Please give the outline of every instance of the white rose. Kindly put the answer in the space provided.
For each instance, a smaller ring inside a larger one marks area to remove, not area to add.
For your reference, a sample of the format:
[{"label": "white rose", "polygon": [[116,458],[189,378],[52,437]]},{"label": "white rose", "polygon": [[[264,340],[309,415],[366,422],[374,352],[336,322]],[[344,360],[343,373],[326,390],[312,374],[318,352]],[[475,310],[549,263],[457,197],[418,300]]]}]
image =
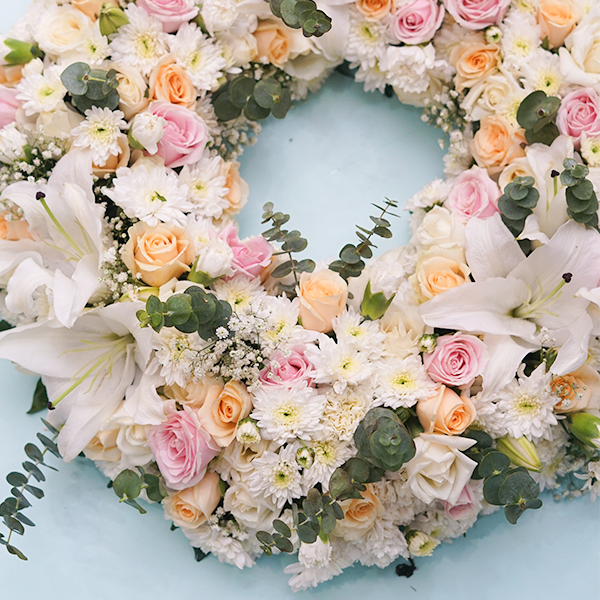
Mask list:
[{"label": "white rose", "polygon": [[257,57],[257,46],[256,39],[251,33],[247,32],[243,35],[236,34],[230,31],[220,31],[215,36],[223,50],[223,56],[227,63],[227,69],[234,67],[242,67],[248,64],[249,62]]},{"label": "white rose", "polygon": [[475,461],[470,459],[461,452],[476,444],[475,440],[454,436],[422,433],[419,437],[415,438],[416,454],[405,466],[408,476],[408,483],[414,495],[421,500],[428,504],[437,499],[455,504],[477,465]]},{"label": "white rose", "polygon": [[403,298],[396,297],[380,321],[380,327],[382,331],[386,333],[385,347],[388,354],[405,358],[410,355],[418,353],[418,341],[425,332],[425,325],[418,312],[418,306],[415,298],[415,303],[407,304]]},{"label": "white rose", "polygon": [[207,273],[212,279],[233,273],[232,272],[231,266],[233,258],[233,252],[228,244],[222,239],[216,238],[203,243],[196,243],[197,257],[197,262],[195,266],[196,271]]},{"label": "white rose", "polygon": [[152,155],[157,153],[158,149],[157,144],[163,136],[165,127],[168,123],[163,117],[157,116],[150,113],[141,113],[136,115],[131,125],[131,136],[147,151]]},{"label": "white rose", "polygon": [[78,47],[84,41],[92,27],[92,21],[82,12],[70,6],[59,6],[51,9],[44,13],[35,36],[41,49],[46,53],[57,56]]},{"label": "white rose", "polygon": [[232,484],[225,493],[223,503],[224,509],[232,514],[241,524],[250,529],[269,529],[272,523],[273,519],[277,516],[275,512],[276,508],[274,504],[265,498],[259,498],[251,493],[246,483],[240,481]]},{"label": "white rose", "polygon": [[217,471],[218,470],[224,479],[231,479],[238,481],[251,472],[254,468],[251,461],[262,456],[264,452],[276,450],[279,446],[273,442],[262,439],[258,444],[246,445],[235,441],[225,448],[220,458]]},{"label": "white rose", "polygon": [[119,108],[124,114],[126,119],[129,120],[144,109],[149,103],[149,99],[146,93],[147,87],[145,80],[139,71],[131,66],[119,63],[115,63],[108,66],[116,71],[116,77],[119,82],[118,91],[120,99]]},{"label": "white rose", "polygon": [[593,87],[600,92],[600,5],[596,2],[589,12],[575,29],[565,39],[565,48],[561,47],[559,51],[561,72],[566,82],[587,87]]},{"label": "white rose", "polygon": [[522,97],[522,92],[518,84],[512,76],[501,72],[497,72],[488,76],[471,87],[468,93],[461,103],[461,107],[470,115],[471,120],[477,121],[486,116],[495,115],[501,106],[506,104],[507,99],[517,96]]},{"label": "white rose", "polygon": [[439,206],[435,206],[426,214],[410,242],[412,244],[429,247],[435,245],[445,248],[449,248],[453,246],[460,246],[464,247],[466,242],[465,229],[465,225],[456,221],[454,214],[450,212],[447,208]]},{"label": "white rose", "polygon": [[122,460],[121,467],[127,468],[144,465],[153,460],[153,455],[148,445],[147,436],[150,426],[148,425],[139,425],[132,422],[126,424],[122,424],[118,434],[116,443],[122,454]]}]

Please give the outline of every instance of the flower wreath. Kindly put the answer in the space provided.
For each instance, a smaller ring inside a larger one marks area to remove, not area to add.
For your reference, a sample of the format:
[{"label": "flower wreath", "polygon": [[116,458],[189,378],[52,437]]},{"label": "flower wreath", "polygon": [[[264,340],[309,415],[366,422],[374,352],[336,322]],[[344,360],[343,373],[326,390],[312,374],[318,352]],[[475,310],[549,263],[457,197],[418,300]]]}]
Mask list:
[{"label": "flower wreath", "polygon": [[[600,178],[600,3],[590,0],[360,0],[349,2],[217,0],[121,0],[38,0],[3,41],[0,66],[1,314],[0,356],[41,374],[31,411],[50,408],[39,446],[27,444],[24,471],[7,476],[13,489],[0,508],[8,533],[0,542],[22,559],[12,537],[33,523],[21,512],[43,493],[31,481],[42,481],[47,452],[69,461],[83,452],[108,476],[119,499],[145,513],[138,499],[159,503],[201,557],[210,553],[241,568],[251,566],[261,553],[297,552],[299,561],[285,568],[294,591],[319,584],[356,562],[384,567],[401,557],[428,556],[440,542],[460,536],[482,515],[502,507],[513,525],[527,509],[541,508],[540,489],[566,496],[600,493],[600,318],[600,242],[597,194]],[[373,259],[374,238],[389,237],[395,202],[386,200],[330,265],[296,257],[308,243],[270,202],[264,206],[264,234],[240,241],[233,219],[249,196],[235,159],[260,130],[259,120],[282,117],[337,68],[352,74],[369,91],[377,90],[424,108],[423,118],[449,134],[444,179],[432,182],[408,202],[412,236],[409,243]]]}]

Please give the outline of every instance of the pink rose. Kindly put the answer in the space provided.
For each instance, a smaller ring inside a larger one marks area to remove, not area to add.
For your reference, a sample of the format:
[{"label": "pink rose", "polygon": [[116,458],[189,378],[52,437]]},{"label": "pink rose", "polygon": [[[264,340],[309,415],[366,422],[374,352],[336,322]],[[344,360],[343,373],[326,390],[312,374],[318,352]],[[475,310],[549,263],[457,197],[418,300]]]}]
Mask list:
[{"label": "pink rose", "polygon": [[277,352],[272,355],[268,364],[260,373],[259,378],[262,384],[266,386],[281,386],[289,388],[299,382],[304,381],[309,385],[312,383],[312,377],[314,373],[312,365],[305,356],[303,347],[299,347],[291,351],[290,356],[285,356],[282,352]]},{"label": "pink rose", "polygon": [[446,501],[442,501],[447,516],[453,519],[458,520],[468,516],[471,514],[476,504],[474,496],[469,484],[466,484],[455,504],[451,504]]},{"label": "pink rose", "polygon": [[16,114],[17,110],[20,106],[20,102],[16,98],[17,90],[8,88],[4,86],[0,85],[0,128],[2,128],[16,120]]},{"label": "pink rose", "polygon": [[581,134],[585,132],[587,137],[595,137],[600,135],[600,98],[594,89],[590,88],[583,88],[570,93],[564,97],[558,112],[556,123],[561,134],[573,137],[575,149],[579,151]]},{"label": "pink rose", "polygon": [[497,203],[500,196],[500,190],[498,186],[489,176],[486,169],[478,167],[474,167],[457,176],[445,204],[449,208],[459,221],[465,223],[472,218],[486,219],[498,212]]},{"label": "pink rose", "polygon": [[413,1],[399,6],[393,15],[392,19],[391,30],[393,34],[398,40],[407,44],[419,44],[430,41],[439,27],[444,17],[444,7],[438,4],[437,0],[413,0]]},{"label": "pink rose", "polygon": [[182,490],[195,485],[204,477],[208,463],[218,454],[219,447],[212,439],[210,435],[203,430],[196,415],[191,409],[184,407],[184,411],[174,411],[168,416],[167,421],[157,426],[152,427],[148,436],[148,442],[161,472],[168,486],[175,490]]},{"label": "pink rose", "polygon": [[465,28],[473,30],[480,30],[494,24],[499,24],[502,20],[510,4],[511,0],[443,0],[444,5],[455,21]]},{"label": "pink rose", "polygon": [[259,276],[262,270],[271,264],[271,257],[273,253],[273,247],[261,236],[257,236],[240,241],[234,226],[230,224],[222,230],[219,236],[222,239],[229,245],[233,252],[234,257],[232,262],[232,266],[235,275],[242,275],[252,279]]},{"label": "pink rose", "polygon": [[423,361],[429,376],[433,381],[447,385],[465,388],[471,385],[476,376],[481,375],[487,364],[489,356],[485,344],[478,338],[472,335],[457,333],[453,335],[446,335],[438,338],[436,348],[432,354],[424,354]]},{"label": "pink rose", "polygon": [[194,112],[183,106],[161,101],[156,101],[149,106],[149,110],[153,115],[162,117],[167,121],[163,135],[158,144],[158,150],[157,154],[163,158],[166,167],[173,168],[196,162],[201,158],[208,139],[208,132],[204,121]]},{"label": "pink rose", "polygon": [[137,5],[143,8],[150,15],[155,17],[162,22],[164,32],[170,33],[176,31],[184,23],[188,22],[198,14],[200,8],[191,0],[137,0]]}]

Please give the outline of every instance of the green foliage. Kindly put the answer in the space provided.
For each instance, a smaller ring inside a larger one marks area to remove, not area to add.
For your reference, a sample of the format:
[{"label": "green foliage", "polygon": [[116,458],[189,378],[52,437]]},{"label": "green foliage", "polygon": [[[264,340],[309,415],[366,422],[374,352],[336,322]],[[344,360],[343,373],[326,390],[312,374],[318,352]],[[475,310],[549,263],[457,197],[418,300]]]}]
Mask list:
[{"label": "green foliage", "polygon": [[280,119],[284,118],[291,106],[291,95],[288,88],[272,76],[269,76],[257,81],[250,73],[242,73],[222,86],[213,96],[213,105],[217,118],[222,121],[230,121],[237,118],[243,113],[246,118],[252,121],[263,120],[271,114],[276,118]]},{"label": "green foliage", "polygon": [[498,207],[500,211],[503,222],[516,237],[523,231],[526,219],[533,211],[539,199],[539,192],[534,186],[535,182],[534,178],[529,176],[517,177],[505,187],[503,195],[498,199]]},{"label": "green foliage", "polygon": [[547,96],[542,90],[537,90],[528,95],[521,103],[517,112],[517,120],[520,126],[525,129],[525,137],[528,144],[541,143],[549,146],[558,137],[559,133],[558,129],[555,123],[557,113],[560,107],[560,99],[553,96]]},{"label": "green foliage", "polygon": [[14,326],[7,322],[8,321],[0,320],[0,332],[8,330],[14,327]]},{"label": "green foliage", "polygon": [[48,403],[49,401],[46,389],[40,378],[37,383],[32,400],[32,404],[30,408],[27,412],[27,414],[34,414],[48,407]]},{"label": "green foliage", "polygon": [[142,467],[138,467],[140,474],[132,470],[127,469],[118,474],[112,483],[112,489],[122,502],[137,509],[140,514],[146,514],[147,511],[135,500],[140,496],[142,490],[146,490],[146,494],[149,500],[153,502],[160,502],[168,495],[160,477],[150,473],[146,473]]},{"label": "green foliage", "polygon": [[290,216],[281,212],[273,212],[274,204],[269,202],[264,205],[261,224],[270,223],[271,227],[261,234],[270,242],[282,242],[281,251],[273,254],[276,255],[288,254],[288,260],[280,264],[270,273],[273,278],[284,278],[293,273],[294,284],[287,284],[279,283],[280,292],[284,292],[291,297],[295,296],[295,290],[299,283],[298,274],[304,272],[312,273],[316,265],[310,258],[299,261],[293,258],[291,254],[301,252],[307,248],[308,244],[307,240],[301,236],[300,231],[283,229],[282,226],[289,221]]},{"label": "green foliage", "polygon": [[30,443],[25,446],[25,452],[31,460],[23,462],[24,473],[13,471],[5,477],[11,487],[11,496],[5,499],[0,505],[0,516],[3,520],[4,525],[10,530],[7,539],[0,533],[0,544],[5,546],[8,552],[23,560],[27,560],[26,556],[10,542],[13,534],[24,535],[26,526],[31,527],[36,525],[21,512],[30,507],[31,503],[25,493],[26,492],[36,499],[44,498],[43,490],[29,483],[32,477],[38,482],[45,481],[45,476],[39,467],[42,466],[56,470],[44,462],[44,456],[48,451],[60,458],[60,454],[56,446],[55,441],[59,431],[49,424],[42,420],[48,427],[53,435],[52,439],[38,432],[38,437],[44,446],[44,451],[40,450],[36,445]]},{"label": "green foliage", "polygon": [[303,35],[306,37],[314,36],[319,37],[330,30],[332,23],[331,18],[322,11],[318,9],[316,3],[312,0],[270,0],[270,7],[273,14],[282,19],[287,26],[296,29],[302,29]]},{"label": "green foliage", "polygon": [[120,99],[117,90],[119,83],[114,70],[92,69],[87,63],[77,62],[68,66],[61,75],[61,81],[70,94],[71,104],[82,114],[93,107],[115,109],[119,106]]},{"label": "green foliage", "polygon": [[357,226],[357,235],[360,241],[358,245],[348,244],[343,247],[339,255],[339,260],[334,261],[329,265],[329,269],[339,273],[346,281],[351,277],[358,277],[366,265],[363,259],[370,259],[373,255],[372,248],[376,247],[371,240],[372,236],[374,235],[384,238],[392,238],[391,223],[385,218],[386,214],[393,216],[399,216],[390,212],[390,208],[397,208],[397,202],[386,199],[384,208],[374,204],[373,205],[382,212],[379,216],[371,216],[370,218],[374,225],[370,230]]},{"label": "green foliage", "polygon": [[367,284],[360,307],[361,314],[365,319],[374,320],[380,319],[384,315],[396,295],[394,293],[390,298],[386,298],[383,292],[372,293],[370,280]]},{"label": "green foliage", "polygon": [[39,58],[43,59],[44,54],[36,44],[32,44],[23,41],[10,38],[6,38],[3,44],[11,50],[4,56],[4,62],[8,65],[22,65],[29,62],[35,58]]},{"label": "green foliage", "polygon": [[220,300],[213,294],[197,286],[190,286],[183,293],[175,294],[168,298],[167,302],[163,302],[155,295],[150,296],[146,302],[146,309],[137,311],[137,317],[143,327],[150,325],[157,333],[164,327],[173,327],[184,333],[190,333],[197,332],[201,338],[208,341],[216,338],[216,330],[222,327],[226,328],[232,313],[232,308],[226,301]]},{"label": "green foliage", "polygon": [[597,213],[599,206],[598,200],[591,181],[586,178],[589,173],[589,168],[583,164],[579,164],[573,159],[566,158],[563,163],[564,170],[560,175],[561,182],[566,188],[567,213],[573,220],[591,227],[598,228],[598,217]]},{"label": "green foliage", "polygon": [[105,36],[111,35],[117,32],[120,27],[129,23],[129,19],[122,9],[113,5],[107,3],[102,6],[99,16],[99,26],[101,34]]}]

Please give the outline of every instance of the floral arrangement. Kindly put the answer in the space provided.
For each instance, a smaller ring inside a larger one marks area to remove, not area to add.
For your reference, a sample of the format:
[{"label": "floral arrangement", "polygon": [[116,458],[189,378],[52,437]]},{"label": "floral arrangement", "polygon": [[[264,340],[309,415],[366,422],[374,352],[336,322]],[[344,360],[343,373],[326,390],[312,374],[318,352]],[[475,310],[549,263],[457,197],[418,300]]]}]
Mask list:
[{"label": "floral arrangement", "polygon": [[[438,544],[464,534],[479,517],[502,507],[512,525],[529,509],[541,508],[540,490],[554,490],[555,497],[600,494],[600,241],[597,194],[600,186],[600,4],[592,0],[363,0],[343,2],[194,0],[36,0],[2,42],[0,74],[1,313],[0,355],[41,376],[30,413],[49,408],[39,446],[28,443],[23,471],[8,474],[12,494],[0,506],[9,533],[0,542],[24,560],[13,539],[33,523],[22,511],[44,492],[31,481],[44,481],[47,452],[70,462],[82,453],[106,473],[119,500],[145,513],[140,500],[161,503],[166,517],[188,538],[199,559],[209,553],[242,569],[262,554],[297,553],[297,561],[285,568],[293,590],[316,586],[357,562],[385,567],[398,560],[430,555]],[[249,196],[235,159],[260,131],[260,119],[281,117],[338,68],[375,90],[425,108],[423,118],[449,135],[444,179],[433,182],[407,202],[413,234],[408,244],[373,259],[374,239],[390,237],[396,202],[388,200],[330,264],[297,256],[308,244],[299,231],[286,229],[291,217],[264,204],[264,234],[240,241],[234,219]]]}]

